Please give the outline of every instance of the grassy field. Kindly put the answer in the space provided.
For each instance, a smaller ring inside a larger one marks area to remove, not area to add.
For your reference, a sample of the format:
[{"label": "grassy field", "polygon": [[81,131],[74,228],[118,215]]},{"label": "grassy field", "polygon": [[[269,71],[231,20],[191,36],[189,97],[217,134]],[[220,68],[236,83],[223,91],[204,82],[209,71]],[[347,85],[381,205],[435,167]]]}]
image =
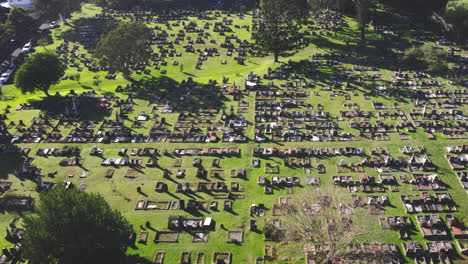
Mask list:
[{"label": "grassy field", "polygon": [[[172,150],[178,148],[239,147],[242,153],[240,157],[221,158],[220,168],[224,169],[224,180],[229,187],[232,182],[239,182],[246,198],[234,200],[233,212],[224,211],[220,200],[220,211],[207,211],[190,217],[213,217],[216,222],[216,232],[210,232],[207,243],[193,243],[191,234],[180,233],[178,243],[153,243],[155,232],[151,230],[147,245],[139,244],[134,248],[129,249],[128,253],[152,260],[156,251],[166,252],[166,263],[178,263],[181,252],[191,252],[193,261],[199,252],[205,252],[209,264],[215,252],[232,252],[234,263],[255,263],[255,258],[264,256],[264,245],[276,243],[265,242],[263,233],[248,231],[250,205],[263,203],[269,208],[276,204],[279,197],[292,195],[288,189],[275,189],[273,195],[264,195],[263,188],[257,185],[258,176],[265,175],[264,168],[266,163],[276,164],[280,166],[279,176],[299,176],[303,185],[305,176],[303,169],[283,166],[282,158],[261,159],[261,168],[252,168],[252,149],[259,146],[284,148],[291,147],[323,148],[328,147],[362,147],[369,154],[372,147],[387,147],[393,157],[404,156],[398,149],[403,146],[425,146],[433,163],[438,167],[437,173],[448,186],[448,192],[458,204],[459,211],[453,215],[468,221],[468,205],[465,192],[445,158],[447,146],[467,144],[466,140],[448,140],[436,132],[436,140],[429,140],[422,128],[417,128],[417,132],[411,134],[411,141],[400,140],[397,133],[390,134],[390,141],[310,142],[283,142],[258,144],[251,141],[245,144],[231,143],[197,143],[69,144],[82,149],[82,155],[85,159],[82,167],[60,167],[60,157],[41,157],[34,155],[34,165],[41,167],[44,180],[59,183],[72,180],[76,187],[86,183],[86,191],[101,193],[114,208],[118,208],[133,225],[137,234],[143,229],[147,220],[155,230],[167,230],[167,217],[175,215],[188,215],[182,211],[160,210],[134,211],[137,200],[165,201],[169,200],[190,199],[213,201],[213,197],[205,193],[187,194],[175,193],[176,181],[163,179],[163,170],[156,168],[142,168],[135,179],[124,178],[127,168],[117,168],[111,180],[104,177],[107,168],[99,165],[104,158],[116,158],[122,146],[129,149],[149,147]],[[168,70],[166,75],[153,68],[150,75],[133,75],[136,81],[159,79],[163,76],[178,83],[191,77],[198,83],[207,83],[210,79],[220,82],[224,76],[230,79],[228,85],[243,85],[248,74],[253,71],[261,76],[270,68],[275,68],[282,64],[274,64],[272,56],[260,57],[249,57],[245,65],[237,65],[232,57],[224,56],[210,58],[199,71],[195,69],[197,54],[186,54],[177,59],[184,67],[170,65],[160,68]],[[307,101],[315,106],[320,103],[335,121],[340,111],[345,110],[344,103],[357,103],[363,111],[374,111],[372,101],[390,104],[398,102],[407,115],[413,108],[412,99],[405,97],[394,98],[378,96],[365,100],[364,94],[371,93],[373,81],[366,81],[367,87],[356,87],[357,95],[351,95],[350,101],[340,97],[331,100],[325,87],[331,84],[336,68],[325,66],[317,70],[318,75],[315,79],[307,70],[296,72],[300,76],[314,80],[317,84]],[[52,87],[51,95],[57,92],[64,96],[71,88],[79,93],[93,89],[99,94],[113,94],[126,99],[128,94],[114,92],[118,85],[125,86],[130,83],[119,74],[115,80],[104,79],[106,72],[90,72],[86,68],[81,72],[69,67],[66,74],[70,76],[80,73],[80,81],[66,80]],[[335,35],[312,37],[312,44],[294,52],[286,58],[281,58],[282,62],[307,60],[313,53],[326,53],[330,51],[346,51],[346,41],[357,42],[359,37],[356,22],[351,18],[345,18],[350,26]],[[6,193],[38,196],[35,190],[36,184],[28,180],[18,178],[13,174],[14,160],[5,156],[0,156],[0,175],[2,179],[13,182],[12,190]],[[414,186],[400,182],[398,175],[405,174],[411,179],[410,173],[394,173],[399,183],[398,192],[387,191],[378,195],[387,195],[391,203],[382,216],[406,215],[399,196],[403,194],[419,194]],[[53,50],[62,42],[66,32],[72,30],[74,21],[101,13],[100,9],[91,5],[85,5],[82,12],[73,15],[70,26],[62,25],[52,33],[53,44],[43,47],[36,47],[36,52],[46,49]],[[327,168],[327,174],[318,174],[315,170],[310,176],[319,176],[323,185],[332,185],[332,175],[351,175],[357,180],[359,173],[336,173],[336,165],[344,158],[348,163],[360,161],[361,157],[337,157],[312,160],[314,167],[321,161]],[[44,99],[45,95],[41,92],[23,95],[13,84],[2,88],[2,95],[11,100],[0,101],[0,111],[6,107]],[[386,80],[390,80],[392,73],[397,67],[391,62],[379,60],[375,47],[369,44],[365,48],[365,54]],[[395,242],[401,249],[401,242],[396,231],[383,231],[376,223],[368,228],[373,231],[361,241]],[[128,128],[141,110],[151,113],[151,95],[144,94],[135,100],[136,104],[125,123]],[[249,111],[244,115],[249,124],[244,133],[252,140],[254,134],[254,114],[255,95],[251,93],[243,99],[249,103]],[[200,181],[196,176],[196,169],[192,165],[194,157],[182,157],[182,167],[186,172],[186,178],[176,182],[193,183]],[[0,217],[0,247],[12,246],[4,239],[5,227],[20,213],[4,211]],[[24,120],[28,127],[32,119],[40,114],[39,110],[13,111],[8,116],[8,120]],[[244,242],[239,244],[226,243],[228,230],[244,231]],[[29,147],[32,154],[41,148],[62,148],[65,144],[19,144],[19,147]],[[176,158],[163,156],[158,160],[161,167],[175,171],[174,164]],[[235,14],[230,17],[236,25],[250,25],[253,17],[249,14],[242,18]],[[229,177],[230,169],[246,168],[247,179],[234,179]],[[249,32],[245,29],[232,27],[238,38],[251,41]],[[158,193],[154,191],[156,181],[162,181],[168,184],[169,193]],[[178,113],[161,115],[172,128],[177,120]],[[358,130],[349,128],[348,121],[337,121],[342,131],[358,134]],[[102,158],[88,155],[94,146],[105,149]],[[239,106],[230,95],[221,101],[227,108]],[[152,125],[149,120],[143,127],[134,129],[135,133],[147,134]],[[380,35],[371,29],[367,34],[369,41],[380,40]],[[425,242],[417,228],[411,236],[411,240]],[[214,157],[203,157],[203,165],[209,170]],[[379,173],[373,168],[366,168],[365,173],[378,179]],[[312,187],[295,188],[292,193],[312,191]],[[456,89],[460,87],[447,85],[447,79],[439,78],[447,89]],[[212,38],[221,43],[225,37],[213,33]],[[277,263],[303,263],[304,259],[295,261],[277,261]],[[350,62],[340,66],[346,68],[351,68],[357,64]],[[197,44],[194,49],[218,46]],[[260,231],[263,226],[263,218],[258,218]],[[61,130],[66,135],[74,126]],[[271,215],[270,210],[264,218],[278,218]],[[390,124],[402,121],[400,120],[385,120]],[[86,178],[79,178],[83,171],[87,172]],[[81,46],[78,53],[88,54]],[[227,65],[221,65],[221,59],[228,60]],[[415,216],[411,215],[412,222],[416,224]],[[313,91],[319,91],[319,96],[313,95]],[[46,175],[57,172],[53,178]],[[275,80],[278,85],[286,81]],[[182,49],[183,44],[179,44],[176,49]],[[19,133],[13,129],[9,132],[13,134]],[[204,21],[198,21],[198,26],[203,25]],[[101,75],[96,83],[95,75]],[[375,123],[377,119],[373,117],[370,122]],[[137,187],[141,187],[141,193],[137,193]],[[196,38],[196,33],[188,35]],[[217,121],[222,116],[218,112]],[[408,258],[403,261],[412,263]],[[307,110],[303,107],[295,110]],[[221,229],[221,223],[227,230]]]}]

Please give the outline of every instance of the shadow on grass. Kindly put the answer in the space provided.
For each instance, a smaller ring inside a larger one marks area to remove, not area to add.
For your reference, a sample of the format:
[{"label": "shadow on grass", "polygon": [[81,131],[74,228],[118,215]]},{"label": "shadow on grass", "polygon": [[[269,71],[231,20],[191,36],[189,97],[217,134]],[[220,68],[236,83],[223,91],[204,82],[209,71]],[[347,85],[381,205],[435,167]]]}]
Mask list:
[{"label": "shadow on grass", "polygon": [[114,18],[107,16],[104,17],[85,17],[74,20],[69,30],[62,32],[56,36],[60,40],[76,42],[82,45],[85,49],[90,50],[94,50],[101,36],[116,28],[117,22]]},{"label": "shadow on grass", "polygon": [[[15,172],[18,168],[22,159],[21,155],[20,153],[12,152],[13,153],[4,154],[0,154],[0,177],[1,179],[5,179],[7,178],[9,174],[14,174]],[[7,144],[8,145],[4,145],[4,147],[13,149],[15,148],[19,148],[15,145]]]},{"label": "shadow on grass", "polygon": [[147,100],[153,103],[158,102],[167,104],[178,111],[188,111],[192,113],[208,109],[219,109],[228,98],[226,97],[218,87],[216,83],[203,84],[195,82],[190,78],[186,81],[178,82],[170,77],[164,76],[158,77],[150,76],[132,83],[136,90],[136,98],[140,99]]},{"label": "shadow on grass", "polygon": [[[50,96],[39,100],[37,99],[32,99],[27,102],[38,109],[49,117],[56,119],[62,118],[66,111],[70,111],[72,103],[70,97],[56,96]],[[79,104],[78,111],[80,115],[80,121],[102,121],[106,115],[103,107],[100,106],[100,102],[98,98],[83,96],[79,97]]]}]

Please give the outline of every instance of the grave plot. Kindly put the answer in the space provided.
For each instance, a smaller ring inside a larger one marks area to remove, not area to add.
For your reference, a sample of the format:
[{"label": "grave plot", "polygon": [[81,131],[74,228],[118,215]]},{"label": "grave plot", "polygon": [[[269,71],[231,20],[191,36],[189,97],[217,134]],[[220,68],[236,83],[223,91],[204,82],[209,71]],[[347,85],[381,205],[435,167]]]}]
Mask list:
[{"label": "grave plot", "polygon": [[153,263],[156,264],[164,264],[165,252],[156,252],[156,253],[153,259]]},{"label": "grave plot", "polygon": [[156,234],[154,240],[155,243],[162,243],[166,242],[173,243],[178,242],[179,232],[173,231],[156,231]]},{"label": "grave plot", "polygon": [[231,264],[232,254],[230,253],[219,252],[215,252],[213,258],[213,262],[216,263]]},{"label": "grave plot", "polygon": [[[276,63],[259,49],[252,38],[261,23],[262,13],[257,10],[236,11],[250,1],[236,1],[234,10],[199,10],[194,2],[191,8],[164,9],[147,7],[118,10],[84,5],[87,13],[74,15],[60,30],[52,30],[53,45],[45,47],[58,53],[68,69],[59,84],[54,85],[51,98],[42,97],[41,92],[28,94],[25,99],[13,84],[4,85],[0,106],[0,175],[4,181],[0,182],[1,206],[7,218],[14,214],[13,210],[30,210],[37,195],[33,190],[46,192],[59,185],[99,193],[130,220],[134,228],[150,221],[152,229],[141,228],[136,238],[140,243],[136,253],[156,263],[261,263],[293,260],[275,248],[277,235],[283,231],[289,216],[294,213],[297,192],[316,192],[331,185],[343,187],[336,191],[353,192],[351,202],[338,208],[340,214],[351,217],[364,211],[378,215],[379,222],[369,228],[373,230],[386,229],[395,244],[373,241],[350,245],[341,262],[367,262],[358,257],[376,258],[386,256],[386,262],[426,262],[453,259],[456,251],[461,256],[467,252],[464,195],[468,185],[466,166],[466,90],[463,83],[465,52],[456,45],[446,45],[444,40],[437,41],[437,46],[449,60],[449,74],[437,75],[425,69],[395,68],[395,64],[411,46],[434,45],[435,40],[449,36],[429,31],[402,13],[397,24],[380,22],[379,14],[391,18],[384,4],[378,2],[379,9],[372,12],[372,27],[367,27],[366,41],[359,40],[359,31],[353,18],[328,10],[315,11],[305,26],[298,51]],[[146,62],[130,67],[132,81],[127,81],[120,72],[110,72],[93,57],[98,38],[122,21],[132,21],[149,26],[151,50]],[[327,252],[327,245],[305,245],[306,262],[314,263],[313,253]],[[321,204],[311,203],[307,209],[312,214],[320,210]],[[153,243],[146,243],[151,230],[157,230]],[[178,239],[179,232],[191,235]],[[397,246],[405,258],[397,255]],[[230,1],[218,1],[220,6]]]},{"label": "grave plot", "polygon": [[208,233],[202,232],[198,232],[193,235],[193,237],[192,242],[197,243],[204,242],[208,242]]},{"label": "grave plot", "polygon": [[199,253],[198,253],[197,257],[196,264],[205,264],[206,262],[205,263],[206,258],[205,253],[201,252]]},{"label": "grave plot", "polygon": [[227,241],[230,243],[242,243],[243,241],[243,231],[228,231],[228,237]]},{"label": "grave plot", "polygon": [[124,177],[127,178],[134,179],[138,177],[140,173],[137,170],[133,169],[128,169],[125,173]]},{"label": "grave plot", "polygon": [[191,254],[188,252],[183,252],[181,253],[180,262],[178,263],[183,264],[190,264],[191,262]]}]

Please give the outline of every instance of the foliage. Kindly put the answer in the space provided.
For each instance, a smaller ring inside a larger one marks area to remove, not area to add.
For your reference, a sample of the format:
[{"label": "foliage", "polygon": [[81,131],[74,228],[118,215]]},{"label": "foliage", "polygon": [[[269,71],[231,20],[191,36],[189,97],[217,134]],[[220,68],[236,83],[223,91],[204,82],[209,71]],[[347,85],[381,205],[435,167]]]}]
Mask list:
[{"label": "foliage", "polygon": [[6,17],[3,18],[4,20],[2,24],[0,24],[0,47],[9,44],[10,40],[16,35],[26,34],[30,32],[34,29],[36,25],[33,19],[29,16],[27,11],[23,8],[15,7],[10,9]]},{"label": "foliage", "polygon": [[274,53],[275,62],[278,62],[278,60],[280,53],[289,50],[293,48],[295,43],[300,35],[301,24],[307,15],[307,3],[301,0],[292,0],[288,1],[276,0],[263,0],[261,3],[261,9],[263,16],[257,31],[253,35],[257,45],[266,53]]},{"label": "foliage", "polygon": [[105,7],[116,9],[127,9],[138,4],[140,2],[136,0],[92,0],[92,2],[100,6]]},{"label": "foliage", "polygon": [[462,41],[466,39],[468,30],[468,1],[457,0],[455,1],[450,1],[447,5],[447,7],[444,15],[447,21],[452,24],[456,37],[458,41]]},{"label": "foliage", "polygon": [[312,10],[316,11],[324,9],[331,9],[339,11],[345,11],[349,10],[352,6],[352,1],[346,0],[308,0],[308,3],[312,9]]},{"label": "foliage", "polygon": [[365,39],[365,32],[367,25],[369,22],[370,4],[369,0],[356,0],[356,16],[359,27],[361,34],[361,39]]},{"label": "foliage", "polygon": [[31,93],[36,90],[40,90],[49,95],[48,91],[51,85],[59,83],[62,76],[64,75],[66,67],[55,53],[49,52],[43,52],[39,53],[35,53],[26,58],[23,64],[20,66],[15,75],[15,85],[24,93]]},{"label": "foliage", "polygon": [[431,73],[438,74],[444,74],[448,71],[447,56],[445,51],[433,45],[429,44],[424,45],[419,47],[414,47],[406,50],[403,57],[402,62],[411,69],[418,70],[426,70]]},{"label": "foliage", "polygon": [[57,187],[48,192],[40,193],[40,204],[37,208],[35,215],[29,216],[24,219],[24,226],[26,230],[23,242],[25,258],[32,263],[121,263],[129,243],[129,235],[132,231],[131,226],[119,212],[112,209],[100,195],[80,192],[75,189],[68,190],[63,187]]},{"label": "foliage", "polygon": [[16,32],[21,33],[29,32],[35,27],[31,27],[34,23],[33,19],[29,15],[26,9],[19,7],[15,7],[11,9],[8,15],[6,23],[12,27]]},{"label": "foliage", "polygon": [[38,11],[46,18],[51,19],[55,19],[58,17],[64,19],[70,15],[74,11],[80,10],[81,6],[81,0],[36,0],[34,7]]},{"label": "foliage", "polygon": [[267,238],[273,241],[278,241],[282,240],[284,236],[284,231],[279,228],[278,228],[274,225],[270,223],[266,223],[263,228],[263,232],[266,239]]},{"label": "foliage", "polygon": [[130,74],[130,68],[138,64],[146,62],[151,53],[151,48],[149,43],[150,31],[144,24],[130,22],[126,22],[121,24],[114,30],[101,37],[96,49],[96,57],[102,65],[107,66],[113,71],[122,71],[127,78]]},{"label": "foliage", "polygon": [[397,8],[397,9],[406,10],[412,11],[415,15],[422,16],[426,16],[434,12],[438,12],[444,8],[450,0],[410,0],[412,1],[404,0],[384,0],[383,3]]},{"label": "foliage", "polygon": [[49,33],[48,35],[46,35],[38,40],[37,43],[38,45],[43,47],[53,44],[53,39]]},{"label": "foliage", "polygon": [[353,207],[350,203],[351,199],[351,195],[333,186],[322,186],[314,191],[304,192],[293,197],[294,200],[288,211],[288,215],[285,221],[283,244],[286,251],[291,250],[295,256],[299,256],[301,252],[296,252],[304,249],[304,246],[315,244],[327,244],[330,249],[321,251],[315,255],[315,259],[316,263],[328,263],[331,261],[339,259],[347,254],[347,247],[353,243],[356,243],[358,238],[367,234],[366,227],[374,225],[377,221],[369,212],[362,208],[355,208],[354,214],[347,214],[343,208],[349,208]]},{"label": "foliage", "polygon": [[14,31],[9,25],[5,24],[0,24],[0,46],[3,46],[8,43],[11,39],[13,35]]}]

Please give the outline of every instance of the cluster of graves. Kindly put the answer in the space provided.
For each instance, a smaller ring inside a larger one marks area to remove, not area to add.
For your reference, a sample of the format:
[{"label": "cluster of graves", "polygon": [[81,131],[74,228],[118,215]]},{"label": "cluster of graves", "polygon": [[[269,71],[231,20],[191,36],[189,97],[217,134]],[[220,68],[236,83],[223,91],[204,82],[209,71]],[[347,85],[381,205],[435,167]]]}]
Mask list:
[{"label": "cluster of graves", "polygon": [[[357,243],[349,245],[340,263],[401,263],[403,255],[420,263],[449,261],[468,253],[468,229],[460,216],[466,214],[461,191],[468,189],[468,159],[466,101],[467,91],[455,74],[449,83],[424,72],[391,71],[389,76],[361,56],[361,44],[347,41],[345,51],[316,53],[300,61],[289,61],[263,72],[249,72],[237,85],[226,77],[202,84],[192,75],[179,83],[161,84],[156,91],[135,83],[110,88],[114,93],[62,91],[56,94],[55,101],[43,103],[32,102],[3,108],[0,117],[0,158],[8,157],[13,159],[7,172],[33,181],[37,191],[47,191],[57,185],[86,191],[90,178],[101,177],[112,186],[112,195],[120,195],[129,205],[122,209],[148,221],[146,226],[140,225],[138,242],[144,245],[154,235],[153,242],[162,248],[155,252],[153,263],[170,263],[171,256],[164,251],[166,243],[180,243],[179,263],[240,263],[241,259],[224,249],[252,245],[247,238],[262,234],[264,255],[254,257],[257,264],[279,259],[273,237],[260,231],[267,224],[280,231],[282,219],[293,213],[294,195],[301,188],[319,188],[324,184],[334,184],[353,193],[350,205],[341,205],[339,209],[343,214],[353,214],[357,208],[371,209],[378,215],[381,228],[398,232],[402,243]],[[69,68],[82,72],[95,72],[94,80],[100,80],[99,72],[108,69],[97,64],[92,55],[101,36],[124,20],[142,23],[150,26],[152,52],[145,63],[130,66],[135,76],[171,75],[171,69],[188,67],[197,72],[211,69],[213,63],[221,67],[232,64],[248,67],[252,59],[261,55],[252,40],[243,38],[258,28],[259,12],[235,14],[229,11],[167,10],[136,9],[125,11],[104,9],[102,13],[77,20],[69,38],[57,45],[56,51]],[[305,45],[317,38],[331,38],[348,27],[347,21],[341,14],[329,10],[316,13],[306,27],[314,36],[297,41]],[[25,186],[3,178],[0,182],[0,211],[33,211],[35,197],[19,193]],[[180,237],[190,235],[192,243],[205,243],[225,230],[227,246],[209,256],[204,252],[195,253],[183,248],[186,244]],[[6,237],[14,246],[1,252],[0,263],[16,262],[21,251],[21,237],[25,231],[11,224]],[[315,256],[333,250],[328,244],[309,244],[304,246],[306,263],[315,263]],[[373,25],[384,40],[402,41],[398,28]],[[384,57],[391,57],[391,47],[378,47]],[[386,210],[402,209],[398,215],[386,216]],[[131,190],[137,197],[128,198],[120,189]],[[226,228],[226,217],[239,224]],[[155,230],[149,222],[154,217],[159,222]],[[416,230],[425,239],[414,242]],[[320,211],[320,205],[312,205],[310,211]],[[455,54],[448,54],[450,60],[459,61]],[[117,75],[108,73],[105,79],[115,79]],[[76,81],[76,74],[62,78]],[[452,178],[458,180],[461,185],[452,186]],[[54,168],[48,168],[49,160],[56,162]],[[463,63],[459,63],[459,72],[464,73]],[[323,82],[323,69],[329,73]]]}]

